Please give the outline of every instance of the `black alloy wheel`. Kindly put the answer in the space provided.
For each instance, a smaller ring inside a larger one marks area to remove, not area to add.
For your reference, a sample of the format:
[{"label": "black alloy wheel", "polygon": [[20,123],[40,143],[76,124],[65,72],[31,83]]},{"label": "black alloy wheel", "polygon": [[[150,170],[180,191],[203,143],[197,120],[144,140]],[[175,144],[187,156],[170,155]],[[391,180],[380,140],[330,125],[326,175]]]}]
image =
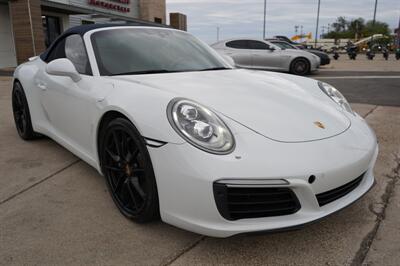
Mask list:
[{"label": "black alloy wheel", "polygon": [[137,222],[148,222],[159,218],[159,209],[158,196],[156,182],[149,154],[143,139],[131,122],[123,118],[116,118],[107,125],[101,134],[100,147],[100,156],[102,171],[106,179],[108,188],[115,203],[123,215]]},{"label": "black alloy wheel", "polygon": [[21,84],[17,80],[14,84],[12,94],[12,106],[14,119],[18,134],[22,139],[26,140],[30,140],[35,138],[39,136],[39,134],[35,133],[32,126],[30,113],[28,103],[23,89]]},{"label": "black alloy wheel", "polygon": [[299,59],[296,59],[292,62],[290,72],[296,75],[305,75],[309,73],[310,71],[310,64],[307,59],[301,58],[297,58]]}]

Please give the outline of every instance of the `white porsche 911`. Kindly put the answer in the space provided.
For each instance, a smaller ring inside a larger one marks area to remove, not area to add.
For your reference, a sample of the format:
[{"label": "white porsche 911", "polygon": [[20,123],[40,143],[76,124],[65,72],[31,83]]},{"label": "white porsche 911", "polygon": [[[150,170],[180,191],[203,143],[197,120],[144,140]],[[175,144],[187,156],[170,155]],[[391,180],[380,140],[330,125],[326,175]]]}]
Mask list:
[{"label": "white porsche 911", "polygon": [[367,192],[374,184],[373,169],[378,151],[377,141],[373,132],[363,119],[353,111],[343,95],[330,85],[307,78],[284,74],[234,68],[211,48],[187,33],[163,27],[137,25],[121,26],[96,24],[76,27],[64,32],[46,52],[19,66],[15,71],[12,96],[12,103],[18,135],[27,140],[46,134],[95,168],[104,176],[113,200],[123,215],[137,222],[146,222],[159,218],[172,225],[209,236],[226,237],[241,233],[280,230],[302,225],[329,215],[351,204]]}]

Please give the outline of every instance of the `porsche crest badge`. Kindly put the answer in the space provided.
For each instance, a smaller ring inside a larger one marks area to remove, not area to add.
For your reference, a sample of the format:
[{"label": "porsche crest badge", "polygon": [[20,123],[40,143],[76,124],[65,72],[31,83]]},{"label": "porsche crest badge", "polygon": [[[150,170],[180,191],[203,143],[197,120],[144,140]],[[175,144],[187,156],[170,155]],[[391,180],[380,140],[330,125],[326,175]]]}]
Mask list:
[{"label": "porsche crest badge", "polygon": [[314,124],[318,127],[322,129],[325,129],[325,125],[321,122],[319,121],[315,121]]}]

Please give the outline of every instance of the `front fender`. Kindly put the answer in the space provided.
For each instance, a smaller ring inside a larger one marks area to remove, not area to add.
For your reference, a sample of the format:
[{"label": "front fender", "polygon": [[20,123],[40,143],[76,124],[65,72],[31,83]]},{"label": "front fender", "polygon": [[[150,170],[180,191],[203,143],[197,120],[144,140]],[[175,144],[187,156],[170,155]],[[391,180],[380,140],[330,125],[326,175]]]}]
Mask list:
[{"label": "front fender", "polygon": [[171,126],[167,118],[167,106],[171,99],[175,97],[172,93],[153,88],[142,84],[137,84],[130,82],[120,81],[114,82],[112,91],[109,91],[102,101],[97,103],[101,111],[100,115],[96,124],[99,125],[100,121],[104,114],[110,111],[116,111],[127,117],[135,126],[143,137],[149,138],[175,144],[181,144],[185,142],[175,131]]}]

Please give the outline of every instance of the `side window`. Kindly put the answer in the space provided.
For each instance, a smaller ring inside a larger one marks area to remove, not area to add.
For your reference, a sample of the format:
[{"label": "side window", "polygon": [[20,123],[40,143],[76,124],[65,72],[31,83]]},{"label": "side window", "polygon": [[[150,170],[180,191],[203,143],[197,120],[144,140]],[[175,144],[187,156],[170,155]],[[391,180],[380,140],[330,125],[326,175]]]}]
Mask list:
[{"label": "side window", "polygon": [[78,73],[83,74],[91,75],[91,71],[89,62],[83,40],[80,35],[75,34],[67,37],[66,36],[65,43],[65,52],[66,58],[68,58],[74,65]]},{"label": "side window", "polygon": [[248,41],[246,40],[234,40],[236,41],[231,41],[226,43],[226,46],[231,48],[240,49],[251,49],[248,44]]},{"label": "side window", "polygon": [[263,42],[250,40],[249,42],[250,44],[251,49],[261,50],[265,50],[269,49],[269,45]]},{"label": "side window", "polygon": [[47,64],[48,63],[56,59],[63,58],[65,58],[66,57],[65,52],[65,39],[59,41],[54,48],[53,47],[46,59]]}]

